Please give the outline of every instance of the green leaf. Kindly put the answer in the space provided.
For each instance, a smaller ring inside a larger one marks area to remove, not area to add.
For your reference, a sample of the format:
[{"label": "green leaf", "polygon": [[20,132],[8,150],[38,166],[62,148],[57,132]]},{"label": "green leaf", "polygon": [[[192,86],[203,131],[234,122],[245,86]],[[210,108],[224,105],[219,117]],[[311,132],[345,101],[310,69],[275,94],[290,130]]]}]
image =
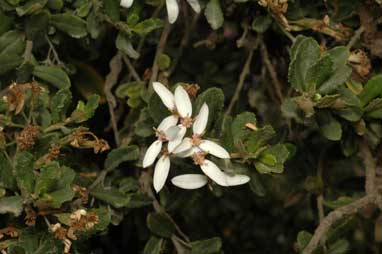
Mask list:
[{"label": "green leaf", "polygon": [[22,64],[23,60],[23,59],[21,56],[13,54],[0,54],[0,67],[1,65],[0,71],[0,75],[2,75],[10,71],[15,69],[17,67]]},{"label": "green leaf", "polygon": [[124,194],[118,190],[113,188],[106,188],[99,187],[92,189],[89,194],[102,201],[116,208],[120,208],[124,207],[128,204],[129,200],[128,196]]},{"label": "green leaf", "polygon": [[326,80],[331,76],[333,67],[333,63],[330,56],[324,56],[316,63],[309,68],[307,74],[306,78],[306,82],[307,90],[310,91],[315,91],[317,86],[318,87]]},{"label": "green leaf", "polygon": [[51,16],[50,23],[54,26],[59,30],[64,32],[74,38],[82,38],[86,36],[87,34],[87,23],[82,19],[78,17],[68,13],[63,13],[65,14],[56,14]]},{"label": "green leaf", "polygon": [[13,18],[4,14],[0,9],[0,35],[1,35],[7,31],[11,29],[13,21]]},{"label": "green leaf", "polygon": [[20,216],[23,210],[23,199],[20,197],[22,196],[13,196],[9,197],[6,197],[0,198],[0,214],[12,213],[13,215],[17,217]]},{"label": "green leaf", "polygon": [[318,92],[323,94],[327,94],[331,93],[337,89],[341,85],[348,80],[352,72],[352,68],[347,65],[347,61],[350,53],[348,49],[344,46],[340,46],[332,49],[327,52],[324,57],[329,55],[333,63],[333,73],[330,78],[321,84],[318,88]]},{"label": "green leaf", "polygon": [[175,227],[174,225],[168,218],[161,214],[152,212],[147,217],[147,225],[150,230],[155,234],[161,237],[170,238],[174,232],[175,231]]},{"label": "green leaf", "polygon": [[27,38],[31,40],[37,40],[41,38],[44,38],[47,32],[49,24],[49,16],[48,12],[44,11],[37,14],[30,16],[27,21],[25,25],[25,30]]},{"label": "green leaf", "polygon": [[337,141],[341,139],[342,135],[342,128],[340,123],[332,116],[330,112],[326,111],[322,111],[317,113],[317,122],[321,132],[328,140]]},{"label": "green leaf", "polygon": [[28,0],[25,5],[16,8],[16,11],[19,16],[22,16],[36,13],[38,12],[47,4],[48,0]]},{"label": "green leaf", "polygon": [[257,173],[254,172],[250,174],[251,181],[249,182],[249,186],[252,192],[253,192],[257,195],[261,197],[265,196],[266,193],[265,188],[260,178]]},{"label": "green leaf", "polygon": [[71,84],[70,80],[69,78],[65,71],[63,71],[60,67],[54,66],[42,66],[42,65],[34,68],[33,73],[33,75],[47,82],[60,89],[70,88]]},{"label": "green leaf", "polygon": [[360,100],[363,107],[368,104],[371,100],[377,97],[382,95],[382,76],[381,74],[379,75],[373,76],[366,84],[362,91],[358,96]]},{"label": "green leaf", "polygon": [[55,208],[60,207],[62,203],[72,200],[74,196],[74,193],[72,189],[72,184],[75,177],[75,172],[70,168],[64,166],[60,166],[58,162],[53,162],[40,169],[40,174],[37,178],[34,190],[34,195],[40,198],[35,202],[38,204],[47,204]]},{"label": "green leaf", "polygon": [[219,0],[210,0],[207,5],[204,13],[210,26],[215,30],[219,29],[223,24],[224,22],[224,17],[223,12],[221,8]]},{"label": "green leaf", "polygon": [[49,9],[57,11],[60,11],[63,7],[64,3],[63,0],[48,0],[47,6],[48,4]]},{"label": "green leaf", "polygon": [[322,83],[322,85],[318,88],[318,92],[324,94],[328,94],[334,92],[339,86],[343,84],[349,79],[352,72],[352,68],[348,66],[344,65],[344,66],[334,69],[333,74],[329,79]]},{"label": "green leaf", "polygon": [[222,246],[222,242],[220,238],[219,237],[215,237],[209,239],[191,242],[191,254],[213,254],[217,253],[221,250]]},{"label": "green leaf", "polygon": [[[18,247],[22,250],[25,250],[21,253],[25,254],[56,254],[62,252],[62,248],[59,240],[54,238],[52,234],[45,232],[38,231],[34,229],[24,229],[21,233],[20,238],[19,236],[18,241],[13,247]],[[17,252],[15,253],[19,253],[21,252]]]},{"label": "green leaf", "polygon": [[232,134],[234,139],[234,143],[236,144],[240,142],[244,139],[249,137],[249,135],[254,131],[246,127],[247,126],[245,125],[249,123],[256,126],[256,122],[257,122],[255,114],[251,112],[243,112],[236,116],[232,124]]},{"label": "green leaf", "polygon": [[151,19],[147,19],[137,24],[131,28],[132,31],[142,36],[146,35],[151,32],[164,26],[164,24],[163,20],[154,18],[149,18]]},{"label": "green leaf", "polygon": [[358,198],[343,196],[342,196],[337,199],[332,201],[324,200],[324,205],[332,209],[335,209],[349,204],[355,201]]},{"label": "green leaf", "polygon": [[143,254],[161,254],[162,252],[163,247],[164,243],[164,239],[156,237],[157,236],[151,236],[149,240],[146,244],[143,251]]},{"label": "green leaf", "polygon": [[195,101],[194,106],[194,110],[195,114],[198,114],[200,109],[205,102],[208,105],[209,109],[209,117],[206,129],[207,130],[211,127],[212,123],[216,121],[218,118],[220,113],[222,113],[224,106],[224,95],[223,91],[219,88],[214,87],[206,90],[199,95]]},{"label": "green leaf", "polygon": [[158,57],[157,62],[158,65],[160,70],[165,70],[169,68],[171,64],[171,59],[168,55],[164,54],[162,54]]},{"label": "green leaf", "polygon": [[51,99],[50,104],[50,108],[51,112],[52,122],[55,123],[63,121],[66,117],[66,114],[67,110],[71,103],[72,97],[72,95],[69,89],[60,89]]},{"label": "green leaf", "polygon": [[91,118],[92,118],[95,112],[98,107],[100,96],[95,94],[91,96],[90,96],[86,104],[82,101],[79,101],[76,108],[72,113],[70,117],[71,119],[77,123],[80,123],[86,121]]},{"label": "green leaf", "polygon": [[113,150],[109,152],[105,161],[105,169],[113,169],[117,167],[122,163],[126,161],[129,161],[138,160],[140,155],[139,151],[139,147],[135,145],[132,145],[128,146],[122,146]]},{"label": "green leaf", "polygon": [[106,13],[111,19],[114,22],[116,22],[120,20],[120,11],[119,9],[120,5],[120,1],[118,0],[102,0],[103,4],[103,7]]},{"label": "green leaf", "polygon": [[266,125],[265,127],[259,128],[258,129],[251,132],[249,136],[247,136],[247,140],[245,142],[244,141],[247,152],[255,154],[261,147],[265,146],[270,139],[275,135],[275,132],[271,125]]},{"label": "green leaf", "polygon": [[251,27],[253,30],[259,33],[263,33],[269,28],[273,21],[271,16],[270,15],[266,15],[264,16],[256,16],[253,21]]},{"label": "green leaf", "polygon": [[289,81],[294,88],[299,91],[307,91],[307,86],[306,79],[308,71],[320,58],[320,48],[318,44],[314,39],[310,38],[305,38],[295,42],[296,46],[292,46],[293,50],[291,61],[290,66],[289,64],[288,79]]},{"label": "green leaf", "polygon": [[306,231],[300,231],[297,236],[297,246],[300,251],[304,250],[306,246],[307,246],[310,241],[312,237],[312,234]]},{"label": "green leaf", "polygon": [[138,59],[140,55],[133,47],[133,46],[128,36],[121,32],[120,32],[117,37],[116,42],[116,47],[131,58],[136,59]]},{"label": "green leaf", "polygon": [[35,181],[35,175],[33,170],[34,166],[34,158],[32,154],[28,152],[24,151],[25,152],[18,153],[16,154],[15,161],[15,174],[17,183],[19,187],[25,194],[29,194],[33,192],[34,185]]},{"label": "green leaf", "polygon": [[0,187],[12,190],[15,190],[17,187],[16,180],[12,172],[12,166],[7,158],[1,152],[0,157]]},{"label": "green leaf", "polygon": [[[20,55],[24,52],[25,44],[25,36],[20,33],[20,32],[11,30],[7,32],[0,36],[0,55]],[[3,72],[3,65],[1,65],[0,64],[1,68],[0,72]]]},{"label": "green leaf", "polygon": [[[284,144],[278,144],[264,150],[260,155],[259,160],[255,162],[255,166],[258,172],[262,174],[275,173],[282,173],[284,169],[284,164],[287,159],[288,159],[289,155],[289,151]],[[263,158],[268,158],[267,161]],[[268,159],[270,158],[273,160]]]},{"label": "green leaf", "polygon": [[140,208],[146,206],[152,205],[153,199],[146,194],[142,193],[131,193],[133,194],[129,194],[129,201],[126,206],[126,207],[131,208]]}]

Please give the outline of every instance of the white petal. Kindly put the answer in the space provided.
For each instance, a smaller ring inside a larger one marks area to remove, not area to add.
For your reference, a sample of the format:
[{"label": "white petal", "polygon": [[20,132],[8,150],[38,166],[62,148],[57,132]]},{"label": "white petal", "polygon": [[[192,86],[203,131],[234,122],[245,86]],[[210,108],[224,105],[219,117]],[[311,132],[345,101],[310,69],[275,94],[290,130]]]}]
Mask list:
[{"label": "white petal", "polygon": [[187,0],[187,1],[192,8],[196,13],[200,13],[201,9],[200,5],[198,0]]},{"label": "white petal", "polygon": [[175,101],[174,96],[171,91],[167,89],[164,85],[159,82],[153,82],[153,88],[154,90],[158,95],[161,99],[164,105],[170,110],[174,110],[175,108]]},{"label": "white petal", "polygon": [[193,124],[193,133],[201,135],[204,132],[207,125],[209,114],[209,109],[207,104],[205,103],[204,103],[201,108]]},{"label": "white petal", "polygon": [[159,140],[157,140],[151,144],[147,150],[143,160],[143,167],[145,168],[153,164],[153,163],[160,152],[162,147],[162,142]]},{"label": "white petal", "polygon": [[224,173],[211,161],[207,160],[206,159],[202,165],[200,165],[200,166],[203,172],[216,183],[222,186],[228,186],[227,182],[225,181],[226,177],[225,173]]},{"label": "white petal", "polygon": [[162,189],[165,183],[169,172],[170,166],[170,160],[168,156],[164,155],[157,161],[154,171],[153,180],[154,189],[158,192]]},{"label": "white petal", "polygon": [[191,138],[185,137],[182,141],[173,151],[174,154],[182,153],[186,151],[191,149],[193,145],[192,142]]},{"label": "white petal", "polygon": [[177,135],[176,138],[173,139],[169,141],[168,146],[168,150],[169,152],[173,152],[177,147],[177,146],[181,144],[184,136],[187,130],[187,128],[181,125],[178,125],[179,130]]},{"label": "white petal", "polygon": [[183,174],[185,175],[180,175],[175,177],[171,179],[172,184],[180,188],[187,189],[195,189],[200,188],[207,184],[208,181],[206,176],[199,174]]},{"label": "white petal", "polygon": [[224,159],[226,159],[230,158],[230,156],[228,152],[221,146],[211,141],[207,140],[202,140],[199,146],[202,150],[217,157]]},{"label": "white petal", "polygon": [[178,139],[179,133],[182,129],[178,126],[173,126],[169,128],[164,132],[167,139],[167,140],[172,141]]},{"label": "white petal", "polygon": [[193,154],[194,154],[201,151],[198,147],[194,146],[192,148],[175,154],[177,157],[184,158],[193,156]]},{"label": "white petal", "polygon": [[176,89],[175,92],[175,102],[178,113],[183,117],[191,117],[192,115],[192,106],[191,101],[188,94],[183,87],[179,85]]},{"label": "white petal", "polygon": [[229,175],[225,173],[224,172],[225,178],[225,180],[228,186],[232,186],[241,185],[246,183],[250,181],[250,178],[246,175],[239,175],[241,174],[235,175]]},{"label": "white petal", "polygon": [[166,5],[168,16],[168,20],[170,24],[173,24],[177,19],[179,12],[179,7],[177,1],[178,0],[166,0]]},{"label": "white petal", "polygon": [[121,0],[120,2],[120,6],[127,8],[131,7],[132,3],[133,5],[133,0]]},{"label": "white petal", "polygon": [[159,125],[157,129],[160,131],[165,131],[169,128],[176,125],[178,122],[178,117],[174,115],[170,115],[162,120],[162,121]]}]

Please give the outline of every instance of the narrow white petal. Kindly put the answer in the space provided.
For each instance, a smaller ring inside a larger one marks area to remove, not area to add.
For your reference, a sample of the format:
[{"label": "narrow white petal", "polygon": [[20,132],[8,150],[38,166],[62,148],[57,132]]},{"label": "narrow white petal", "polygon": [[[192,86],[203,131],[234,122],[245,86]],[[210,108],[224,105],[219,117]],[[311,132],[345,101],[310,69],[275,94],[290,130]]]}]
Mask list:
[{"label": "narrow white petal", "polygon": [[200,13],[201,9],[200,5],[198,0],[187,0],[187,1],[192,8],[196,13]]},{"label": "narrow white petal", "polygon": [[176,137],[173,139],[169,141],[168,146],[168,150],[169,152],[173,152],[177,147],[177,146],[181,144],[187,130],[187,128],[181,125],[178,125],[179,130]]},{"label": "narrow white petal", "polygon": [[201,108],[193,124],[193,133],[201,135],[204,132],[207,125],[209,114],[209,109],[207,104],[205,103],[204,103]]},{"label": "narrow white petal", "polygon": [[121,0],[120,2],[120,6],[125,7],[123,8],[128,8],[132,6],[133,2],[133,0]]},{"label": "narrow white petal", "polygon": [[186,151],[191,149],[193,145],[192,142],[191,138],[185,137],[187,138],[184,138],[181,142],[173,151],[174,154],[182,153]]},{"label": "narrow white petal", "polygon": [[153,164],[153,163],[160,152],[162,147],[162,142],[159,140],[157,140],[151,144],[147,150],[143,160],[143,167],[145,168]]},{"label": "narrow white petal", "polygon": [[170,166],[170,160],[168,156],[164,155],[157,161],[154,171],[153,180],[154,189],[158,192],[162,189],[165,183],[169,172]]},{"label": "narrow white petal", "polygon": [[167,139],[167,140],[172,141],[178,139],[179,133],[182,129],[180,127],[176,126],[173,126],[169,128],[164,132]]},{"label": "narrow white petal", "polygon": [[217,157],[224,159],[226,159],[230,158],[230,156],[228,152],[221,146],[211,141],[207,140],[202,140],[199,146],[202,150]]},{"label": "narrow white petal", "polygon": [[176,88],[175,93],[175,102],[178,113],[183,117],[191,117],[192,115],[192,106],[191,101],[188,94],[185,89],[181,86],[180,85]]},{"label": "narrow white petal", "polygon": [[226,175],[218,168],[216,164],[215,164],[211,161],[207,160],[206,159],[202,165],[200,165],[200,166],[203,172],[216,183],[222,186],[228,186],[227,182],[226,181]]},{"label": "narrow white petal", "polygon": [[168,16],[168,20],[170,24],[173,24],[177,19],[179,12],[179,7],[177,1],[178,0],[166,0],[166,5]]},{"label": "narrow white petal", "polygon": [[241,174],[235,175],[229,175],[225,173],[224,172],[225,178],[225,180],[228,186],[233,186],[245,184],[250,181],[250,178],[246,175],[239,175]]},{"label": "narrow white petal", "polygon": [[172,184],[180,188],[187,189],[195,189],[200,188],[207,184],[208,181],[206,176],[199,174],[183,174],[185,175],[180,175],[175,177],[171,179]]},{"label": "narrow white petal", "polygon": [[157,129],[160,131],[165,131],[169,128],[176,125],[178,122],[178,117],[174,115],[170,115],[162,120],[162,121],[159,125]]},{"label": "narrow white petal", "polygon": [[175,153],[175,154],[177,157],[184,158],[193,156],[193,154],[201,151],[198,147],[194,146],[192,148],[178,153]]},{"label": "narrow white petal", "polygon": [[170,110],[174,110],[175,108],[175,101],[174,96],[171,91],[167,89],[164,85],[159,82],[153,82],[153,88],[154,90],[158,95],[161,99],[164,105]]}]

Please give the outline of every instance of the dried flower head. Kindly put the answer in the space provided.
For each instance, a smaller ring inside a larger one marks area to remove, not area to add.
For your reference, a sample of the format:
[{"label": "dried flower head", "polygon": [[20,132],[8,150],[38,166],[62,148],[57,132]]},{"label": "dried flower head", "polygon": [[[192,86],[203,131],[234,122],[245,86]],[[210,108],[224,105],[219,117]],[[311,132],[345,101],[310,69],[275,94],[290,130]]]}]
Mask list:
[{"label": "dried flower head", "polygon": [[35,141],[40,132],[39,127],[34,125],[27,125],[20,133],[16,135],[16,141],[18,146],[20,150],[25,150],[31,147],[35,144]]},{"label": "dried flower head", "polygon": [[369,74],[371,69],[371,65],[370,60],[367,55],[364,51],[360,49],[355,49],[357,50],[352,51],[348,59],[349,62],[357,73],[361,76],[363,77],[368,75]]}]

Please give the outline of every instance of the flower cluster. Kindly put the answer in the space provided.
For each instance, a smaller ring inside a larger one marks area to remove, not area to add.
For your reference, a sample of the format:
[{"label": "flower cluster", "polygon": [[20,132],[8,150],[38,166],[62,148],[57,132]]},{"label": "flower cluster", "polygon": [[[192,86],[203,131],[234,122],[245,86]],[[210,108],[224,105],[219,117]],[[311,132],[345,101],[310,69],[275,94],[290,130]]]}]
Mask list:
[{"label": "flower cluster", "polygon": [[[209,154],[222,159],[229,159],[230,155],[223,147],[203,137],[205,133],[209,115],[209,110],[208,106],[205,102],[201,108],[198,115],[192,118],[192,104],[189,96],[185,89],[181,86],[176,87],[174,94],[162,84],[154,81],[153,86],[154,90],[171,113],[171,115],[164,118],[156,129],[157,140],[152,143],[147,150],[143,160],[143,167],[145,168],[153,164],[157,157],[162,151],[162,154],[155,166],[153,180],[154,189],[158,192],[162,189],[168,176],[170,168],[170,157],[174,156],[182,158],[192,157],[196,165],[199,165],[204,175],[200,174],[185,174],[174,177],[171,181],[175,186],[186,189],[194,189],[202,187],[208,183],[208,177],[221,186],[232,186],[244,184],[249,181],[249,177],[245,175],[230,175],[219,169],[215,163],[205,158]],[[192,135],[189,137],[185,137],[188,128],[192,128]],[[162,146],[167,142],[167,147]]]},{"label": "flower cluster", "polygon": [[[169,23],[173,24],[176,21],[179,14],[179,5],[177,1],[178,0],[166,0],[166,6],[168,17],[168,19]],[[200,5],[198,1],[199,0],[187,0],[187,1],[191,7],[196,13],[200,13],[201,9]],[[134,0],[121,0],[120,3],[121,6],[127,8],[128,8],[132,6]]]}]

